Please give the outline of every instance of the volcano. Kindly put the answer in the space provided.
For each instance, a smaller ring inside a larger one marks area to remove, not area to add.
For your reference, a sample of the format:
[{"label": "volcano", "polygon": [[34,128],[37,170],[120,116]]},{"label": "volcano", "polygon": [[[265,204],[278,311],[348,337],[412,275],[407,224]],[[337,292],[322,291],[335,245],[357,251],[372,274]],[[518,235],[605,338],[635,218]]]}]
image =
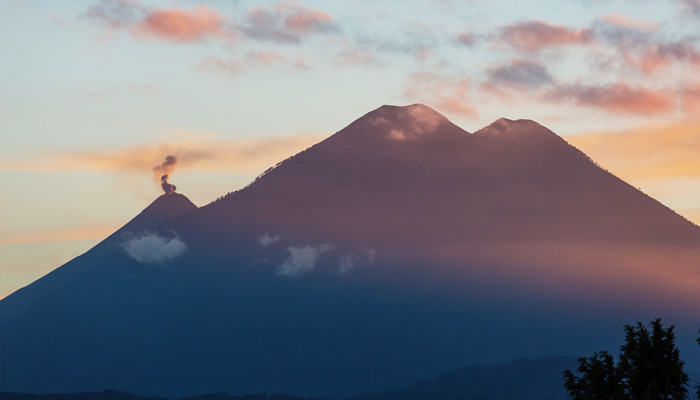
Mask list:
[{"label": "volcano", "polygon": [[469,364],[500,362],[522,357],[583,355],[620,346],[618,331],[623,324],[660,317],[678,324],[679,346],[692,367],[700,366],[693,343],[700,301],[700,228],[605,170],[553,132],[532,121],[503,119],[470,134],[427,106],[381,106],[325,140],[269,169],[245,188],[198,209],[181,194],[164,194],[132,221],[91,250],[0,302],[0,390],[38,392],[100,391],[109,388],[142,394],[176,396],[213,392],[245,393],[266,391],[308,396],[338,397],[401,387]]}]

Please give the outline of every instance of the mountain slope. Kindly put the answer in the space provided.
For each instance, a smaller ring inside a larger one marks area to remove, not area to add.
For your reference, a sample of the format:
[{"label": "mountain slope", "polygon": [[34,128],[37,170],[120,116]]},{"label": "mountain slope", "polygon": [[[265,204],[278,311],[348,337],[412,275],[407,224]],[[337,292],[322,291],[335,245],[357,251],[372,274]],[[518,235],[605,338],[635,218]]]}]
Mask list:
[{"label": "mountain slope", "polygon": [[0,322],[4,322],[11,317],[20,313],[28,307],[80,275],[97,264],[109,254],[117,250],[124,232],[138,232],[156,228],[169,219],[197,208],[187,197],[181,194],[173,193],[169,195],[162,195],[121,228],[82,255],[70,261],[29,285],[14,292],[0,301]]},{"label": "mountain slope", "polygon": [[279,164],[247,187],[205,207],[180,214],[161,223],[154,234],[177,238],[187,250],[161,264],[147,264],[121,251],[124,238],[114,241],[114,251],[0,326],[1,386],[2,390],[54,392],[98,391],[107,387],[141,394],[175,396],[222,391],[237,393],[269,391],[305,396],[339,397],[398,388],[464,365],[560,354],[584,354],[619,346],[617,333],[623,324],[658,317],[678,324],[679,344],[691,363],[700,364],[694,343],[700,294],[700,229],[598,166],[551,131],[531,121],[501,120],[471,135],[425,105],[403,107],[384,106],[365,115],[336,134]]}]

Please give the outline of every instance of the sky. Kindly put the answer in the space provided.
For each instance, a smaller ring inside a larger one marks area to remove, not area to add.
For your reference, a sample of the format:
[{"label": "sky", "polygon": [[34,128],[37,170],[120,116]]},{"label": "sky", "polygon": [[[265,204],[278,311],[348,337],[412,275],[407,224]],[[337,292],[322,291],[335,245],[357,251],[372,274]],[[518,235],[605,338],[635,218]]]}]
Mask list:
[{"label": "sky", "polygon": [[62,2],[47,0],[0,0],[0,299],[89,249],[136,215],[162,192],[152,169],[171,154],[179,158],[170,180],[199,207],[246,185],[267,168],[338,131],[380,105],[425,103],[471,133],[502,117],[532,119],[553,130],[602,166],[693,222],[700,225],[700,0],[519,0],[314,1],[178,0],[93,0]]}]

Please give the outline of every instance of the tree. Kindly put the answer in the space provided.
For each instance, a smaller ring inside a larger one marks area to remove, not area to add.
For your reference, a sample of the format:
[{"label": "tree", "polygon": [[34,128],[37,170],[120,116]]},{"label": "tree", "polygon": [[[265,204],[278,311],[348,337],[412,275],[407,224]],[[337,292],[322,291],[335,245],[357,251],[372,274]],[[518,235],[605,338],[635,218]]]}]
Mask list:
[{"label": "tree", "polygon": [[599,353],[595,353],[589,358],[586,357],[578,359],[580,364],[576,371],[582,376],[578,377],[569,370],[564,371],[565,386],[571,398],[575,400],[591,400],[600,399],[621,400],[625,399],[623,387],[612,357],[608,352],[603,351]]},{"label": "tree", "polygon": [[675,344],[674,325],[665,330],[659,318],[651,322],[651,331],[641,323],[625,326],[626,337],[625,344],[621,347],[617,364],[613,362],[613,357],[606,352],[595,353],[592,357],[581,358],[577,370],[580,376],[575,375],[569,370],[564,371],[565,387],[572,400],[684,400],[687,395],[688,375],[683,371],[684,362],[680,360],[679,352]]},{"label": "tree", "polygon": [[[697,391],[696,394],[697,399],[700,400],[700,383],[699,383],[696,388]],[[700,344],[700,336],[699,337],[698,335],[697,342],[699,346]],[[699,328],[698,331],[699,336],[700,334],[700,330]]]}]

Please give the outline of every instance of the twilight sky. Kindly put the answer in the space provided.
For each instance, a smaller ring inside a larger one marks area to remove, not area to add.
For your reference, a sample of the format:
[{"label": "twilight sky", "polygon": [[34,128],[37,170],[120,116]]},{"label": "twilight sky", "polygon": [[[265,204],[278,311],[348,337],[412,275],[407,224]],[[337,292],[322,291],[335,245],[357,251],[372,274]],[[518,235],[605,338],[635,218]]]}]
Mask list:
[{"label": "twilight sky", "polygon": [[403,105],[419,102],[431,106],[471,133],[501,117],[532,119],[552,129],[604,167],[698,224],[700,213],[700,0],[524,0],[308,1],[182,0],[178,1],[98,0],[59,2],[48,0],[0,0],[0,299],[83,252],[128,221],[161,193],[151,169],[171,153],[181,160],[170,180],[199,207],[224,194],[244,186],[265,169],[339,130],[381,104]]}]

